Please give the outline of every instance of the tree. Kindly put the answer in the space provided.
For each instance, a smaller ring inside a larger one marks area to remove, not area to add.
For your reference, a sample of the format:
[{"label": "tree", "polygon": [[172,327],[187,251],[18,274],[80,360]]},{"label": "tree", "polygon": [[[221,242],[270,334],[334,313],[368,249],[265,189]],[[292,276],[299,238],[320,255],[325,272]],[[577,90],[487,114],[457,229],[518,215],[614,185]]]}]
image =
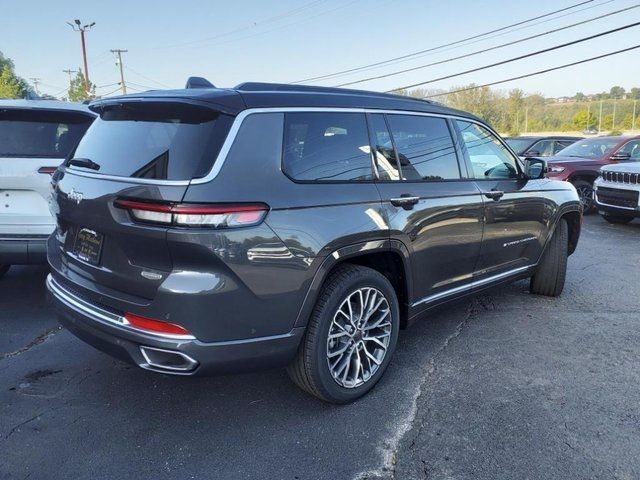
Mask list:
[{"label": "tree", "polygon": [[624,96],[625,92],[624,88],[620,86],[613,86],[610,90],[610,94],[611,98],[620,99]]},{"label": "tree", "polygon": [[636,87],[632,87],[630,91],[629,96],[631,99],[638,100],[640,99],[640,88]]},{"label": "tree", "polygon": [[31,89],[25,80],[15,74],[13,61],[6,57],[0,51],[0,98],[24,98]]},{"label": "tree", "polygon": [[586,108],[577,112],[573,117],[573,123],[576,129],[585,129],[591,126],[596,125],[598,119],[594,112],[589,112]]},{"label": "tree", "polygon": [[581,102],[585,100],[586,99],[586,95],[582,92],[577,92],[574,97],[577,102]]},{"label": "tree", "polygon": [[9,98],[13,99],[17,98],[21,98],[21,87],[18,81],[15,76],[11,70],[8,66],[3,66],[0,75],[0,98]]},{"label": "tree", "polygon": [[79,68],[75,78],[71,80],[70,86],[68,90],[68,95],[69,101],[76,102],[81,102],[93,98],[95,94],[95,87],[90,81],[88,86],[89,88],[85,88],[85,79],[82,70]]}]

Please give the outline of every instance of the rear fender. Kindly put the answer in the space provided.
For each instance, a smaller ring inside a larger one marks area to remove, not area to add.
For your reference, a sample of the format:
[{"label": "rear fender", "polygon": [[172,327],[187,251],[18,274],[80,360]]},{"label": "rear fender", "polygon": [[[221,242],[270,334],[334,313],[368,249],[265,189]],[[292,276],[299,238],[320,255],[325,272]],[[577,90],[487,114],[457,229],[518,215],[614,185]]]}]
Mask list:
[{"label": "rear fender", "polygon": [[383,253],[394,252],[399,254],[402,260],[405,271],[405,278],[407,278],[407,297],[409,300],[413,298],[412,292],[409,253],[405,246],[400,241],[385,239],[372,240],[342,247],[334,251],[324,259],[315,274],[304,300],[294,325],[294,327],[306,326],[306,325],[315,305],[323,284],[334,267],[340,263],[365,255],[378,252]]}]

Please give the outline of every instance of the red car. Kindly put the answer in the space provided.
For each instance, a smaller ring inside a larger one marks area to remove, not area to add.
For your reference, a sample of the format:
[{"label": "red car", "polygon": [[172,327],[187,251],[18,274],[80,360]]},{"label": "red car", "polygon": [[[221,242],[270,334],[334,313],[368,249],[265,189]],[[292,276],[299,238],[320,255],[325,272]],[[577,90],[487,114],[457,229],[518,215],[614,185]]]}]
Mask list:
[{"label": "red car", "polygon": [[574,185],[580,197],[585,213],[591,211],[594,205],[593,194],[593,184],[599,173],[599,169],[605,165],[620,162],[629,161],[634,150],[640,148],[640,135],[636,136],[606,136],[580,140],[557,153],[555,156],[547,157],[548,169],[547,177],[551,179],[568,181]]}]

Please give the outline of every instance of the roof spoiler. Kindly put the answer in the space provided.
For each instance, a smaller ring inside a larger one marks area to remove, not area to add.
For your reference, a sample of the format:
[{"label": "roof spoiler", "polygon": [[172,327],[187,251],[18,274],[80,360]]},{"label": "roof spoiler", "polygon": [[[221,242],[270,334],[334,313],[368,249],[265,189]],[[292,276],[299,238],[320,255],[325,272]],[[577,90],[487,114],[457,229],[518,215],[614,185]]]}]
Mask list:
[{"label": "roof spoiler", "polygon": [[202,77],[197,77],[193,76],[188,78],[186,84],[185,89],[209,88],[217,88],[213,84],[206,79]]}]

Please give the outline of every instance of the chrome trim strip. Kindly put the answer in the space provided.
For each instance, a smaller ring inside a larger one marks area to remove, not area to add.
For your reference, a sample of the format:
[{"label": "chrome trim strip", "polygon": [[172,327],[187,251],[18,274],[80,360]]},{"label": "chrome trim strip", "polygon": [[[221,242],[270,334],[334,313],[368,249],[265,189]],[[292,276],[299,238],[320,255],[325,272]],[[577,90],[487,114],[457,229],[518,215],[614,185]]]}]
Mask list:
[{"label": "chrome trim strip", "polygon": [[638,208],[628,207],[617,205],[615,205],[604,203],[598,200],[596,195],[596,205],[612,208],[618,209],[622,209],[631,211],[635,212],[638,211]]},{"label": "chrome trim strip", "polygon": [[[501,138],[491,127],[475,119],[454,114],[442,113],[421,112],[410,110],[404,110],[342,107],[269,107],[267,108],[252,108],[241,111],[236,117],[210,171],[203,177],[190,180],[164,180],[144,179],[102,174],[77,170],[71,167],[65,167],[65,172],[85,177],[129,183],[140,184],[185,186],[203,184],[207,183],[215,179],[223,167],[229,152],[246,117],[253,114],[268,113],[311,112],[372,113],[397,114],[423,116],[456,119],[480,125],[493,133],[500,141]],[[508,151],[513,152],[506,142],[501,143],[507,147]],[[514,154],[514,159],[518,157]]]},{"label": "chrome trim strip", "polygon": [[128,321],[123,316],[112,313],[98,307],[78,297],[64,288],[49,274],[46,280],[46,284],[49,290],[54,296],[68,307],[86,316],[95,321],[122,328],[134,333],[143,334],[155,337],[174,340],[195,340],[194,335],[176,335],[153,332],[136,328],[130,325]]},{"label": "chrome trim strip", "polygon": [[[158,348],[141,345],[139,349],[147,364],[152,367],[157,371],[166,371],[167,373],[180,372],[191,372],[200,364],[195,359],[184,353],[177,351]],[[172,367],[156,363],[151,360],[147,354],[147,350],[156,351],[164,353],[167,353],[181,357],[186,361],[187,365],[186,367]],[[143,368],[147,368],[145,365],[139,365]]]},{"label": "chrome trim strip", "polygon": [[466,284],[426,297],[412,304],[413,307],[426,303],[430,303],[437,300],[459,293],[468,291],[480,286],[518,274],[532,268],[531,266],[524,266],[480,280],[476,280]]}]

